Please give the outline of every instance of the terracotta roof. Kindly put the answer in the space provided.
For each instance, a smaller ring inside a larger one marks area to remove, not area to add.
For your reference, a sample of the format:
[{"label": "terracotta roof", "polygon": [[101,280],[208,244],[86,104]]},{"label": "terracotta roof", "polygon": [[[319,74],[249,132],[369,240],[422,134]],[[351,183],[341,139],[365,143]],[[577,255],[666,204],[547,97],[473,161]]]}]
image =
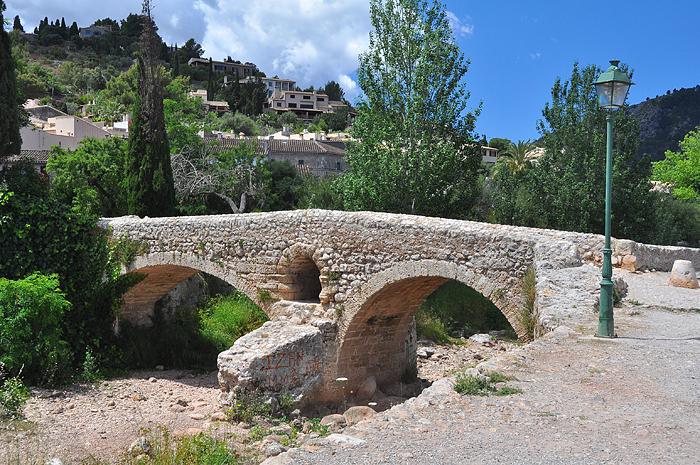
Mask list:
[{"label": "terracotta roof", "polygon": [[48,161],[50,152],[49,150],[22,150],[19,155],[13,155],[6,157],[1,160],[3,162],[9,162],[14,163],[18,161],[22,158],[29,158],[36,163],[42,163],[44,164]]},{"label": "terracotta roof", "polygon": [[[346,155],[346,151],[329,144],[325,144],[321,141],[303,140],[286,140],[275,139],[271,140],[258,140],[256,153],[260,154],[273,155],[276,153],[314,153],[329,154],[341,156]],[[250,144],[251,142],[247,139],[229,139],[205,138],[204,141],[212,150],[219,151],[225,151],[230,150],[243,144]]]}]

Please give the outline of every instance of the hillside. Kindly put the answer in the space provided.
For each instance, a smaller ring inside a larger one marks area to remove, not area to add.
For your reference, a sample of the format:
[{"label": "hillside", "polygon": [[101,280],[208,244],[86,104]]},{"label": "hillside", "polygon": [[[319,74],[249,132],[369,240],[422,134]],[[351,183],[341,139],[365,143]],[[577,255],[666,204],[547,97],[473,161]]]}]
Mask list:
[{"label": "hillside", "polygon": [[646,153],[650,154],[653,161],[663,160],[666,150],[677,151],[679,142],[684,138],[686,134],[700,125],[700,84],[694,88],[675,90],[671,93],[647,100],[638,104],[629,106],[633,115],[640,125],[642,143],[638,152],[639,157]]}]

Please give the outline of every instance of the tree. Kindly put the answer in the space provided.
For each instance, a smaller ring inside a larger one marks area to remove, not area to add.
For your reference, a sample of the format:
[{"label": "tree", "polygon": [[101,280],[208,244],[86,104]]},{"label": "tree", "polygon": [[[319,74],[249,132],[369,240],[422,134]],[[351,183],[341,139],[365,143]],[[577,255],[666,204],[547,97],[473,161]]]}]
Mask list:
[{"label": "tree", "polygon": [[342,179],[347,208],[450,217],[463,217],[467,214],[477,193],[477,170],[481,160],[480,149],[473,141],[476,115],[480,110],[465,112],[469,94],[463,81],[469,62],[456,44],[444,7],[435,1],[429,6],[425,0],[370,0],[370,13],[373,30],[370,34],[369,50],[359,56],[358,82],[365,96],[357,108],[357,116],[353,125],[353,134],[360,142],[352,144],[348,151],[349,170]]},{"label": "tree", "polygon": [[[21,147],[20,127],[22,126],[22,113],[19,106],[24,102],[18,91],[15,69],[15,59],[13,58],[10,37],[3,27],[0,31],[0,160],[6,156],[20,153]],[[6,7],[4,0],[0,0],[0,24],[4,24],[4,18],[3,13]]]},{"label": "tree", "polygon": [[250,210],[252,199],[258,205],[264,204],[264,187],[261,180],[262,172],[261,168],[265,155],[258,152],[257,143],[244,140],[229,151],[218,152],[207,145],[186,148],[171,157],[175,176],[177,194],[183,205],[194,198],[207,200],[211,195],[226,202],[233,214],[243,213]]},{"label": "tree", "polygon": [[14,19],[13,28],[13,30],[18,30],[22,32],[24,32],[24,29],[21,23],[20,18],[17,14]]},{"label": "tree", "polygon": [[[494,198],[496,219],[503,223],[602,234],[604,230],[605,208],[606,111],[598,107],[593,84],[602,70],[593,64],[580,69],[578,63],[574,63],[571,79],[564,82],[558,77],[551,91],[552,101],[545,104],[542,120],[537,122],[545,152],[524,176],[511,175],[504,169],[503,177],[497,178],[498,186]],[[654,228],[654,198],[650,191],[649,177],[652,169],[648,158],[636,159],[639,129],[637,122],[625,107],[616,111],[614,120],[612,218],[613,236],[645,242],[650,239]]]},{"label": "tree", "polygon": [[72,38],[79,35],[79,28],[77,24],[78,23],[74,21],[71,25],[69,31],[69,38]]},{"label": "tree", "polygon": [[524,170],[528,168],[527,154],[534,149],[534,145],[529,139],[526,141],[519,140],[518,143],[510,142],[504,154],[506,158],[504,160],[508,168],[515,172]]},{"label": "tree", "polygon": [[320,90],[324,92],[328,96],[330,101],[343,101],[344,96],[344,92],[341,86],[335,81],[331,80],[332,81],[327,82],[324,87]]},{"label": "tree", "polygon": [[680,152],[676,152],[666,151],[664,160],[653,163],[653,179],[660,182],[669,183],[673,186],[673,194],[676,198],[700,203],[700,126],[694,131],[689,132],[679,144],[680,148]]},{"label": "tree", "polygon": [[505,153],[512,142],[506,138],[492,138],[488,143],[489,147],[498,149],[500,153]]},{"label": "tree", "polygon": [[204,53],[204,50],[201,45],[196,42],[194,38],[189,38],[191,39],[187,40],[180,50],[180,56],[183,63],[187,63],[191,58],[201,58]]},{"label": "tree", "polygon": [[170,156],[170,151],[165,128],[163,104],[164,91],[163,80],[163,72],[158,55],[158,47],[159,41],[151,15],[151,0],[144,0],[142,4],[143,32],[141,39],[142,52],[138,61],[139,89],[136,101],[135,117],[130,131],[127,174],[128,190],[128,205],[129,213],[144,216],[156,217],[173,215],[175,206],[175,194]]},{"label": "tree", "polygon": [[47,171],[53,174],[52,188],[56,199],[80,212],[105,217],[117,217],[127,214],[126,155],[126,143],[116,137],[101,140],[90,138],[83,139],[75,150],[63,149],[57,146],[53,147],[47,165]]}]

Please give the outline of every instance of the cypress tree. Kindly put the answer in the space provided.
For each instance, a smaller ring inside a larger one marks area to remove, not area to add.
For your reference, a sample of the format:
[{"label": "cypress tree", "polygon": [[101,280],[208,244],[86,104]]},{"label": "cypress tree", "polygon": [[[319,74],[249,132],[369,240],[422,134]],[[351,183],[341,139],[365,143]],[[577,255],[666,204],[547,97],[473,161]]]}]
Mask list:
[{"label": "cypress tree", "polygon": [[62,17],[61,20],[60,29],[60,33],[62,37],[66,40],[68,40],[69,36],[68,35],[68,29],[66,25],[64,17]]},{"label": "cypress tree", "polygon": [[176,77],[180,75],[179,66],[179,55],[178,48],[177,44],[175,44],[175,48],[173,54],[172,62],[173,70],[173,77]]},{"label": "cypress tree", "polygon": [[20,18],[17,14],[14,19],[13,30],[18,30],[22,32],[24,32],[24,29],[21,23]]},{"label": "cypress tree", "polygon": [[79,29],[77,23],[74,21],[70,27],[69,36],[69,38],[74,36],[79,35]]},{"label": "cypress tree", "polygon": [[[0,158],[11,155],[20,153],[22,143],[20,133],[21,122],[19,105],[23,102],[20,101],[15,72],[15,61],[12,55],[10,38],[4,28],[0,28]],[[0,0],[0,24],[4,24],[3,12],[6,8],[4,0]]]},{"label": "cypress tree", "polygon": [[170,152],[164,120],[163,101],[164,94],[162,72],[158,55],[159,40],[152,20],[150,0],[143,0],[142,7],[143,31],[141,37],[141,54],[138,61],[139,85],[134,121],[130,130],[127,177],[128,187],[128,209],[130,214],[153,217],[172,216],[175,212],[175,194],[170,156]]},{"label": "cypress tree", "polygon": [[207,90],[207,99],[208,101],[212,101],[214,96],[213,95],[213,68],[212,59],[210,56],[209,61],[208,77]]}]

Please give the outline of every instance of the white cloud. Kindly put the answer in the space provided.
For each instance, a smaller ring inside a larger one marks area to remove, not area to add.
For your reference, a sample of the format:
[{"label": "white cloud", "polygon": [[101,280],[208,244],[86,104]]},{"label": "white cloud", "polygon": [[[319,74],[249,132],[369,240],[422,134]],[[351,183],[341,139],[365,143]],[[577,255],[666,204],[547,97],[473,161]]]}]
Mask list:
[{"label": "white cloud", "polygon": [[[330,80],[338,81],[345,91],[346,98],[352,101],[360,91],[350,77],[356,72],[358,54],[367,49],[370,26],[367,0],[238,0],[153,0],[153,14],[161,36],[167,44],[183,44],[191,37],[203,46],[207,58],[211,56],[214,60],[223,60],[229,55],[236,60],[252,62],[268,75],[294,79],[302,87],[323,85]],[[88,26],[96,20],[108,17],[117,20],[125,19],[130,13],[140,14],[142,0],[124,0],[107,4],[88,0],[74,0],[70,2],[48,2],[44,0],[7,0],[6,18],[11,18],[19,14],[26,31],[31,31],[45,15],[52,21],[64,17],[69,26],[74,20],[81,26]],[[339,81],[344,77],[348,80],[344,84]]]},{"label": "white cloud", "polygon": [[454,13],[450,11],[446,11],[446,15],[451,28],[456,35],[463,35],[461,36],[473,35],[474,31],[474,27],[473,24],[466,22],[472,19],[468,16],[465,17],[465,22],[463,23]]},{"label": "white cloud", "polygon": [[541,57],[541,54],[540,53],[536,53],[534,54],[530,54],[532,60],[535,60]]},{"label": "white cloud", "polygon": [[[359,94],[357,87],[349,76],[357,70],[357,55],[368,47],[369,17],[368,6],[365,0],[292,0],[282,3],[270,0],[241,0],[234,2],[223,0],[206,3],[200,0],[194,5],[204,16],[206,32],[201,42],[208,58],[223,59],[230,55],[235,60],[254,62],[267,75],[296,80],[299,87],[320,86],[331,80],[339,81],[349,101]],[[344,77],[347,82],[340,82]]]}]

